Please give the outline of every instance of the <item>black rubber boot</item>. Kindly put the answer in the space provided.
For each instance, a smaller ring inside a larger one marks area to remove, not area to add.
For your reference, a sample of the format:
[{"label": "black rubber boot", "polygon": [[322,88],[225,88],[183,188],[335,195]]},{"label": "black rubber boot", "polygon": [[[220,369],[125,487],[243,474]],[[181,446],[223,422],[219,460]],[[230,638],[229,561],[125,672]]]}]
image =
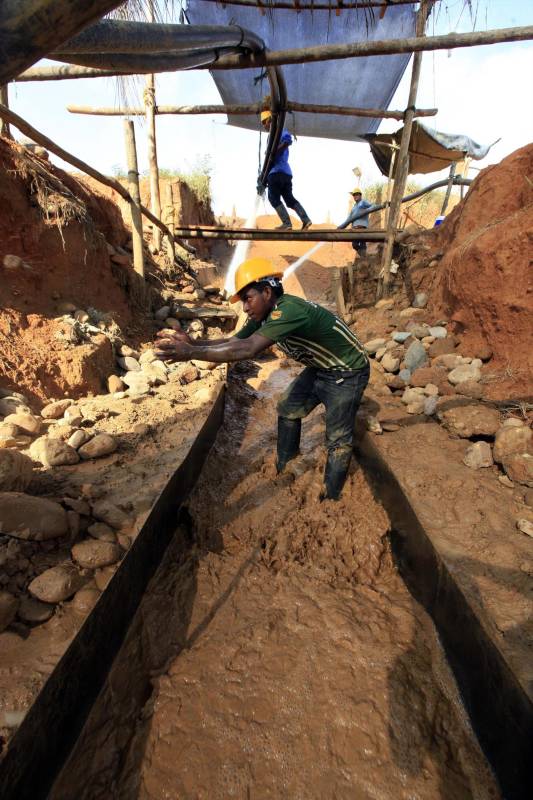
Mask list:
[{"label": "black rubber boot", "polygon": [[292,420],[284,417],[278,416],[277,460],[276,467],[278,473],[282,472],[288,462],[293,459],[298,455],[300,442],[301,430],[301,419]]},{"label": "black rubber boot", "polygon": [[310,219],[302,205],[298,202],[296,202],[293,209],[297,214],[302,222],[302,231],[310,227],[312,223],[311,219]]},{"label": "black rubber boot", "polygon": [[338,500],[342,491],[347,476],[352,454],[352,447],[343,447],[328,452],[328,456],[325,469],[324,480],[325,490],[324,499]]},{"label": "black rubber boot", "polygon": [[282,223],[282,225],[276,227],[276,230],[292,230],[292,224],[287,210],[281,202],[280,205],[275,208],[275,210],[279,217]]}]

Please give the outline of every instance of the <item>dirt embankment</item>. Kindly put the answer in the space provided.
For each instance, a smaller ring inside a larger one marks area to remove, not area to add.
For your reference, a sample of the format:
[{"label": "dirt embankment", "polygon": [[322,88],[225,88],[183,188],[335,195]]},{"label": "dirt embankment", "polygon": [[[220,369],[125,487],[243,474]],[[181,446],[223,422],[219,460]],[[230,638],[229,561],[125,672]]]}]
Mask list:
[{"label": "dirt embankment", "polygon": [[442,316],[451,321],[465,348],[474,351],[481,345],[489,347],[493,353],[491,365],[494,371],[494,382],[490,393],[495,399],[524,398],[531,395],[531,374],[533,366],[533,349],[530,344],[533,327],[533,287],[531,265],[533,250],[533,143],[514,152],[499,164],[483,170],[473,184],[464,200],[452,212],[439,229],[425,235],[430,252],[425,259],[431,263],[432,253],[439,252],[442,256],[436,270],[426,270],[419,277],[419,287],[429,291],[429,309],[435,318]]}]

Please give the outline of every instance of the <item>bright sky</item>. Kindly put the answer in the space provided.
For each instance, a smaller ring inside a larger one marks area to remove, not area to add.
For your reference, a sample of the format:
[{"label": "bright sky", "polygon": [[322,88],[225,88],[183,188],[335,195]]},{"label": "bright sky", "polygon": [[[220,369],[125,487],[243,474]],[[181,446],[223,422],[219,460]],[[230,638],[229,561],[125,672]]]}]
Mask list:
[{"label": "bright sky", "polygon": [[[533,105],[531,101],[531,78],[533,63],[533,42],[458,49],[448,52],[424,53],[417,103],[418,107],[438,107],[438,116],[422,121],[444,132],[467,135],[485,145],[501,138],[484,160],[473,164],[480,168],[496,162],[533,139]],[[69,114],[65,105],[109,106],[119,104],[115,79],[89,79],[85,80],[16,84],[10,87],[10,107],[38,129],[100,171],[111,174],[114,167],[125,168],[122,122],[121,117],[94,117]],[[231,213],[233,207],[245,218],[253,204],[257,171],[259,134],[228,126],[221,115],[210,117],[157,117],[159,167],[187,171],[208,154],[211,160],[214,213]],[[382,178],[365,144],[299,137],[291,148],[290,159],[294,175],[294,192],[315,222],[325,221],[328,214],[333,222],[340,222],[347,212],[347,192],[354,184],[353,167],[362,169],[362,188]],[[157,100],[158,104],[220,103],[219,95],[208,71],[189,71],[157,76]],[[480,30],[533,24],[532,0],[472,0],[479,9],[475,30]],[[464,0],[441,0],[437,16],[431,17],[427,34],[472,31],[474,25],[467,9],[461,15]],[[389,107],[399,109],[406,107],[411,69],[409,65]],[[146,169],[146,129],[141,119],[135,118],[140,170]],[[395,131],[402,123],[384,119],[378,132]],[[439,178],[433,176],[412,176],[423,185]]]}]

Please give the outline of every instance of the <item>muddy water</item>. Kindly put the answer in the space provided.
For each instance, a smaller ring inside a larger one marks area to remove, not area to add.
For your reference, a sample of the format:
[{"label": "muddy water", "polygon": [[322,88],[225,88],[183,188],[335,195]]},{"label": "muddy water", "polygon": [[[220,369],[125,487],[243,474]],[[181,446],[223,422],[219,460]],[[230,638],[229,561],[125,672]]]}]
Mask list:
[{"label": "muddy water", "polygon": [[430,619],[409,594],[398,575],[391,556],[388,521],[361,472],[354,466],[340,503],[318,502],[323,461],[323,415],[318,411],[305,422],[303,451],[288,474],[278,478],[274,474],[275,418],[273,398],[293,375],[276,360],[252,369],[239,366],[234,370],[225,421],[189,507],[190,523],[181,527],[141,606],[107,684],[70,759],[50,796],[54,800],[115,798],[153,800],[251,798],[434,800],[499,798],[498,790],[472,733]]}]

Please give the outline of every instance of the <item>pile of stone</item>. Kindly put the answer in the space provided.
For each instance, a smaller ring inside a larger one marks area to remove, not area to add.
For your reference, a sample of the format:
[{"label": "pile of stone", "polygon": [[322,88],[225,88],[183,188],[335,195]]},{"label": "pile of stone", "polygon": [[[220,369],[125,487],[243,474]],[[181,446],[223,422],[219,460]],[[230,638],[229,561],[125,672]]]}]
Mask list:
[{"label": "pile of stone", "polygon": [[104,499],[92,501],[84,497],[65,497],[59,500],[31,496],[21,492],[0,492],[0,632],[11,624],[35,625],[48,621],[60,603],[71,600],[74,611],[85,614],[90,611],[113,576],[122,558],[131,545],[135,535],[133,522],[121,508]]},{"label": "pile of stone", "polygon": [[[0,415],[3,419],[0,423],[0,453],[6,450],[27,450],[30,457],[28,461],[38,462],[46,467],[72,465],[80,461],[108,456],[118,448],[117,440],[109,434],[103,432],[93,433],[88,429],[93,423],[92,419],[84,417],[82,408],[71,399],[57,400],[43,407],[40,414],[34,413],[27,403],[27,398],[17,392],[0,398]],[[6,484],[0,479],[0,491]]]}]

